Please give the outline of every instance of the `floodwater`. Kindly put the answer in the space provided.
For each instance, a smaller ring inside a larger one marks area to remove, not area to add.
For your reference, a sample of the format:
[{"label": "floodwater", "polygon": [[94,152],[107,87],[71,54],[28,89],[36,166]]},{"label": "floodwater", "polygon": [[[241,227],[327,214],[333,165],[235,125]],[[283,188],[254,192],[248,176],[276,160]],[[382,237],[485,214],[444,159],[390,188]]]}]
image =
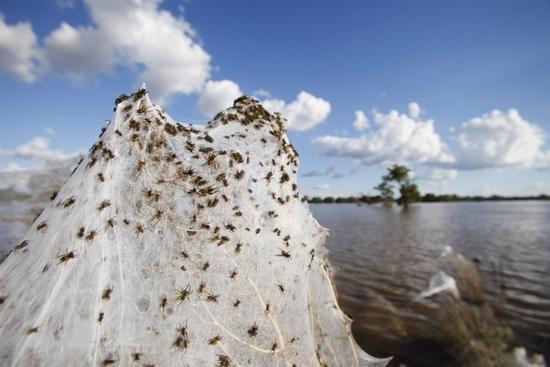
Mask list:
[{"label": "floodwater", "polygon": [[31,223],[28,218],[33,218],[39,208],[45,206],[38,203],[36,207],[29,203],[17,202],[13,203],[5,204],[6,203],[0,204],[0,260],[20,241],[28,229]]},{"label": "floodwater", "polygon": [[499,320],[514,331],[513,345],[526,347],[528,351],[544,353],[548,362],[550,355],[550,202],[525,202],[445,203],[416,204],[407,211],[376,206],[358,206],[351,204],[311,204],[310,208],[320,224],[330,229],[331,235],[327,243],[330,261],[335,269],[334,276],[341,306],[354,320],[352,330],[359,344],[369,353],[380,357],[394,355],[394,366],[404,363],[408,366],[447,365],[448,356],[436,339],[437,332],[441,327],[434,315],[442,305],[430,299],[415,302],[414,297],[427,287],[430,278],[440,270],[457,278],[458,288],[461,288],[460,276],[449,264],[449,256],[463,259],[478,268],[486,301],[491,304]]}]

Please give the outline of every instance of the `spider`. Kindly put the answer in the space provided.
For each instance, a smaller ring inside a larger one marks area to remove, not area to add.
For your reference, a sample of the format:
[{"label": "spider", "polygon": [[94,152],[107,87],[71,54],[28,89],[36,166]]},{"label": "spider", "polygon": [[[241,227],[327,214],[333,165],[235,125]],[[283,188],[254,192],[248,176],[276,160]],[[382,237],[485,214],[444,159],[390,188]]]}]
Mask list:
[{"label": "spider", "polygon": [[103,290],[101,298],[104,300],[110,300],[111,295],[113,290],[111,286],[109,286]]},{"label": "spider", "polygon": [[210,345],[214,345],[221,341],[222,337],[218,335],[217,335],[213,337],[208,340],[208,344]]},{"label": "spider", "polygon": [[73,251],[68,251],[63,254],[59,256],[58,255],[59,262],[60,264],[66,262],[67,262],[71,259],[74,259],[75,257],[75,255]]},{"label": "spider", "polygon": [[77,233],[77,237],[79,238],[83,238],[85,234],[85,227],[80,227],[78,232]]},{"label": "spider", "polygon": [[104,200],[99,204],[97,209],[100,211],[110,206],[111,204],[109,200]]},{"label": "spider", "polygon": [[235,174],[235,178],[238,180],[241,180],[244,176],[244,170],[240,170]]},{"label": "spider", "polygon": [[85,239],[89,241],[93,241],[95,237],[96,233],[97,234],[96,230],[92,230],[90,231],[89,231],[87,235],[86,234]]},{"label": "spider", "polygon": [[291,258],[291,254],[289,252],[282,250],[281,250],[280,254],[279,254],[275,256],[283,257],[287,259],[290,259]]},{"label": "spider", "polygon": [[252,327],[250,327],[247,331],[248,335],[253,338],[256,336],[257,336],[258,331],[258,327],[256,323],[254,323]]},{"label": "spider", "polygon": [[207,295],[207,301],[216,303],[218,302],[218,298],[219,296],[220,295],[211,293]]},{"label": "spider", "polygon": [[184,288],[180,288],[177,290],[177,294],[175,300],[179,302],[180,304],[186,300],[192,293],[190,285],[188,285]]},{"label": "spider", "polygon": [[15,251],[20,250],[26,247],[27,247],[28,243],[28,242],[29,241],[25,240],[23,241],[19,244],[14,247],[14,249]]}]

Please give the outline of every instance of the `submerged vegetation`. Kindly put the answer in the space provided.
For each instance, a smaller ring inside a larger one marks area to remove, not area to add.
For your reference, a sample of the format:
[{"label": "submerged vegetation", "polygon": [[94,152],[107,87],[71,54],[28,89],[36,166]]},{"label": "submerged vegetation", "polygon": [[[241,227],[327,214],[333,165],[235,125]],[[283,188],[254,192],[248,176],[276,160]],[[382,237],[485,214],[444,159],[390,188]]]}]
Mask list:
[{"label": "submerged vegetation", "polygon": [[[385,206],[391,207],[394,201],[395,201],[404,208],[408,208],[409,204],[420,200],[421,195],[416,184],[411,181],[410,173],[410,169],[405,166],[397,164],[395,164],[387,168],[387,174],[382,177],[382,182],[374,189],[380,192],[380,195]],[[394,200],[393,185],[394,183],[398,185],[400,196],[397,200]]]},{"label": "submerged vegetation", "polygon": [[438,342],[442,347],[460,366],[473,367],[509,367],[516,366],[512,353],[511,342],[513,334],[511,329],[498,320],[495,310],[499,305],[492,305],[485,300],[483,288],[479,273],[472,263],[458,258],[453,265],[461,295],[461,299],[446,297],[444,302],[440,306],[436,319],[438,327],[436,333]]}]

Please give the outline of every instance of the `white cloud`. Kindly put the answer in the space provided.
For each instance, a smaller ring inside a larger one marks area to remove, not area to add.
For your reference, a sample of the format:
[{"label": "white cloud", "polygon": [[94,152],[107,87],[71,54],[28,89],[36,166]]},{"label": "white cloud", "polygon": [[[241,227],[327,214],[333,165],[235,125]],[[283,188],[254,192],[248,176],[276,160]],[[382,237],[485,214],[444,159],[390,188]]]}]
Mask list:
[{"label": "white cloud", "polygon": [[326,119],[331,110],[331,106],[329,102],[321,98],[315,96],[305,91],[301,91],[295,100],[289,103],[279,99],[267,99],[262,101],[265,108],[271,112],[281,112],[287,119],[288,123],[287,130],[302,131],[311,129]]},{"label": "white cloud", "polygon": [[437,164],[452,163],[454,159],[447,146],[435,131],[433,120],[422,121],[409,115],[399,113],[395,109],[386,114],[373,111],[375,127],[356,137],[323,136],[313,139],[313,145],[328,156],[338,156],[354,158],[364,165],[370,165],[384,162],[397,161],[403,161],[409,163],[426,163]]},{"label": "white cloud", "polygon": [[200,112],[207,117],[212,117],[217,113],[231,106],[232,106],[234,100],[243,94],[239,87],[239,85],[232,81],[228,80],[222,80],[218,81],[208,81],[197,102],[197,107]]},{"label": "white cloud", "polygon": [[474,169],[496,167],[505,167],[516,166],[520,167],[543,166],[550,167],[550,150],[544,151],[543,147],[545,143],[543,133],[537,125],[522,118],[517,110],[511,109],[505,112],[496,109],[491,112],[463,123],[456,129],[452,130],[458,144],[457,159],[458,157],[457,167],[465,169]]},{"label": "white cloud", "polygon": [[[91,20],[91,26],[76,26],[63,22],[44,39],[42,48],[35,50],[36,37],[29,23],[19,23],[14,26],[7,26],[0,17],[0,70],[16,76],[27,82],[34,81],[38,68],[42,74],[53,73],[80,82],[111,71],[118,66],[133,68],[140,71],[139,80],[146,82],[151,94],[161,102],[170,95],[180,93],[187,94],[200,92],[210,74],[210,56],[198,42],[194,31],[188,22],[182,17],[176,17],[169,12],[159,8],[160,0],[85,0]],[[71,5],[72,1],[58,1],[58,4]],[[34,56],[38,62],[38,66],[33,64]]]},{"label": "white cloud", "polygon": [[458,175],[458,171],[455,169],[432,168],[431,168],[425,172],[417,177],[421,180],[434,181],[447,181],[456,179]]},{"label": "white cloud", "polygon": [[369,127],[369,121],[367,117],[364,112],[360,110],[356,110],[355,113],[355,119],[353,123],[353,125],[355,129],[360,131],[365,129]]},{"label": "white cloud", "polygon": [[314,189],[319,190],[324,190],[322,191],[330,189],[330,185],[328,184],[319,184],[314,186]]},{"label": "white cloud", "polygon": [[408,104],[409,115],[413,118],[415,118],[415,119],[419,117],[421,113],[421,109],[420,105],[416,102],[413,101]]},{"label": "white cloud", "polygon": [[44,41],[44,48],[41,53],[41,65],[43,72],[60,74],[73,80],[81,82],[94,76],[100,73],[106,72],[112,68],[116,63],[115,48],[113,46],[108,34],[104,33],[93,27],[82,27],[76,28],[68,24],[63,22],[59,27],[48,35]]},{"label": "white cloud", "polygon": [[30,23],[25,22],[21,22],[14,25],[9,25],[5,22],[3,14],[0,13],[0,71],[18,78],[26,82],[30,82],[34,81],[36,77],[34,68],[36,53],[36,46],[37,40]]},{"label": "white cloud", "polygon": [[262,89],[258,89],[253,92],[253,96],[257,97],[258,98],[271,98],[271,94],[269,91]]},{"label": "white cloud", "polygon": [[38,136],[12,150],[0,150],[0,156],[15,158],[40,160],[45,161],[55,161],[68,159],[76,156],[81,152],[77,152],[72,154],[65,154],[62,150],[51,149],[49,146],[49,140],[40,136]]},{"label": "white cloud", "polygon": [[22,167],[15,163],[10,163],[1,171],[0,172],[16,172],[24,170]]}]

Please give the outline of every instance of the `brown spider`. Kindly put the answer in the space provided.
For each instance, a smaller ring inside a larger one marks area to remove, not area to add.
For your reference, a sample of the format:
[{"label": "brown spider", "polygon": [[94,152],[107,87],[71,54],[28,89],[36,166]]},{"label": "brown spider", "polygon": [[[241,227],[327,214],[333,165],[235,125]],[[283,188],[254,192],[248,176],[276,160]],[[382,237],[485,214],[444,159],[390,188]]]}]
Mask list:
[{"label": "brown spider", "polygon": [[252,327],[250,327],[247,331],[248,335],[253,338],[257,336],[258,331],[258,327],[256,323],[254,323]]},{"label": "brown spider", "polygon": [[181,304],[182,303],[189,297],[192,293],[190,285],[188,285],[184,288],[180,288],[177,290],[177,294],[175,300]]},{"label": "brown spider", "polygon": [[283,257],[287,259],[290,259],[291,258],[291,254],[289,252],[282,250],[281,250],[280,254],[279,254],[275,256]]},{"label": "brown spider", "polygon": [[111,204],[109,200],[104,200],[99,204],[97,209],[100,211],[110,206]]},{"label": "brown spider", "polygon": [[110,300],[111,295],[113,290],[111,286],[109,286],[103,290],[102,293],[101,299],[106,300]]},{"label": "brown spider", "polygon": [[235,254],[236,254],[240,253],[242,246],[242,244],[241,243],[237,243],[234,250]]},{"label": "brown spider", "polygon": [[28,243],[28,242],[29,241],[25,240],[23,241],[19,244],[14,247],[14,251],[20,250],[26,247],[27,247]]},{"label": "brown spider", "polygon": [[214,345],[221,341],[222,337],[218,335],[217,335],[213,337],[208,340],[208,344],[210,345]]},{"label": "brown spider", "polygon": [[207,301],[216,303],[218,302],[218,298],[219,296],[220,295],[211,293],[207,295]]},{"label": "brown spider", "polygon": [[241,180],[244,176],[244,170],[240,170],[235,174],[235,178],[238,180]]},{"label": "brown spider", "polygon": [[96,230],[92,230],[90,231],[89,231],[87,235],[86,234],[85,239],[89,241],[93,241],[95,237],[96,233],[97,234]]},{"label": "brown spider", "polygon": [[229,367],[230,365],[230,360],[228,356],[224,355],[218,355],[218,363],[216,367]]},{"label": "brown spider", "polygon": [[77,233],[77,237],[79,238],[83,238],[85,234],[85,227],[81,226],[83,227],[80,227],[78,232]]},{"label": "brown spider", "polygon": [[205,282],[201,282],[198,287],[197,292],[199,295],[203,293],[205,288],[206,288],[206,284]]},{"label": "brown spider", "polygon": [[163,295],[160,299],[159,306],[159,308],[164,309],[166,307],[167,303],[167,297]]},{"label": "brown spider", "polygon": [[67,251],[63,254],[58,256],[59,262],[59,264],[66,262],[67,262],[71,259],[75,259],[75,255],[73,251]]},{"label": "brown spider", "polygon": [[243,159],[242,155],[238,152],[233,152],[232,151],[231,156],[237,163],[243,163]]}]

